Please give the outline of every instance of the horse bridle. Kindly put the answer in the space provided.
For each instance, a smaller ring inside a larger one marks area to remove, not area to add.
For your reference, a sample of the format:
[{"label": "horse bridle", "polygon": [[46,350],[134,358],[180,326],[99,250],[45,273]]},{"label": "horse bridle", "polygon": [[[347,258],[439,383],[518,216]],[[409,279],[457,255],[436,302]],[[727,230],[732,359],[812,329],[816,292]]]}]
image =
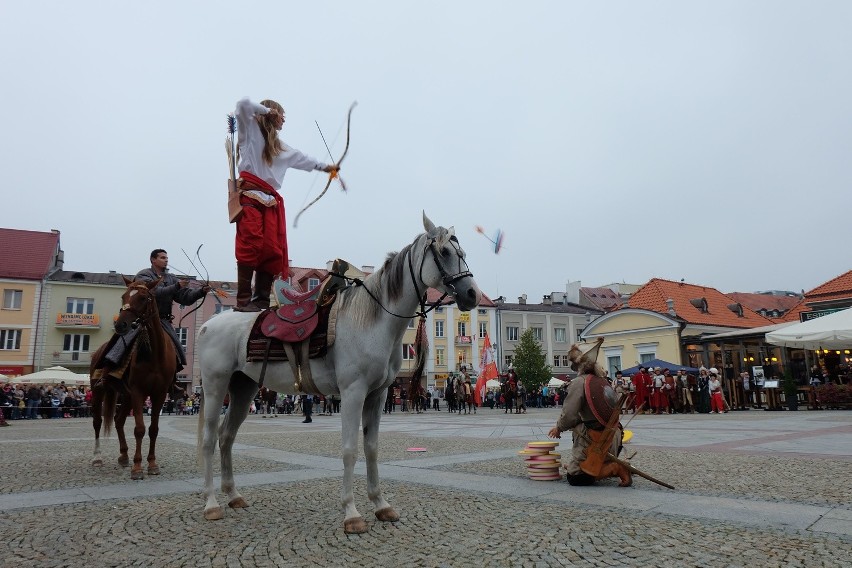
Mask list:
[{"label": "horse bridle", "polygon": [[[371,298],[388,314],[401,319],[410,319],[417,317],[425,318],[427,313],[438,307],[449,294],[445,292],[440,298],[427,307],[426,290],[421,293],[413,266],[412,256],[409,252],[408,257],[409,270],[417,295],[421,310],[412,315],[400,315],[388,310],[360,279],[351,279],[354,284],[362,286]],[[441,262],[442,255],[438,247],[438,237],[431,237],[424,248],[419,271],[421,282],[427,252],[432,251],[433,258],[441,276],[443,285],[452,289],[454,298],[457,295],[453,284],[462,278],[473,277],[471,270],[460,270],[454,274],[449,274]],[[459,250],[460,246],[457,239],[454,235],[448,238],[459,260],[459,269],[464,262],[465,267],[469,268]]]},{"label": "horse bridle", "polygon": [[[120,309],[120,313],[125,311],[129,312],[135,316],[135,318],[130,325],[134,329],[151,317],[150,313],[158,314],[154,298],[154,293],[145,286],[140,284],[133,287],[140,293],[146,295],[145,302],[145,307],[143,313],[141,313],[134,308],[128,303],[122,305]],[[154,311],[151,307],[153,303]]]}]

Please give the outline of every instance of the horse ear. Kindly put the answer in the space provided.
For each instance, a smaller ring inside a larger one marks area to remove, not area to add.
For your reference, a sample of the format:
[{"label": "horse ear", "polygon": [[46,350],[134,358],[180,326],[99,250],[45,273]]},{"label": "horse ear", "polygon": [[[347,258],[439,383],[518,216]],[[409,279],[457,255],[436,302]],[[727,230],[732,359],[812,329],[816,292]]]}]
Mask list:
[{"label": "horse ear", "polygon": [[423,209],[423,220],[424,228],[427,234],[431,234],[435,231],[436,227],[426,215]]},{"label": "horse ear", "polygon": [[150,290],[154,289],[157,285],[159,285],[162,280],[162,277],[161,277],[157,279],[158,280],[147,282],[146,287]]},{"label": "horse ear", "polygon": [[122,277],[126,286],[129,286],[133,281],[133,280],[128,278],[122,274]]}]

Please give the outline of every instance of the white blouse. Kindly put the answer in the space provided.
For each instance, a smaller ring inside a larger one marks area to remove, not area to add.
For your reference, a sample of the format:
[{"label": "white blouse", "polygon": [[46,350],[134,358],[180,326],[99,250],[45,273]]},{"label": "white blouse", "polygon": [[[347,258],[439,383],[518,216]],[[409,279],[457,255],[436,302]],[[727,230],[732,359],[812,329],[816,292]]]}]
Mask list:
[{"label": "white blouse", "polygon": [[276,190],[280,190],[285,173],[289,167],[306,171],[325,169],[326,164],[318,161],[314,158],[306,155],[282,142],[284,150],[274,158],[272,166],[267,165],[263,158],[263,150],[265,146],[265,139],[254,115],[265,115],[271,110],[262,105],[253,103],[247,96],[236,103],[236,109],[238,142],[240,149],[239,153],[238,172],[246,171],[262,179]]}]

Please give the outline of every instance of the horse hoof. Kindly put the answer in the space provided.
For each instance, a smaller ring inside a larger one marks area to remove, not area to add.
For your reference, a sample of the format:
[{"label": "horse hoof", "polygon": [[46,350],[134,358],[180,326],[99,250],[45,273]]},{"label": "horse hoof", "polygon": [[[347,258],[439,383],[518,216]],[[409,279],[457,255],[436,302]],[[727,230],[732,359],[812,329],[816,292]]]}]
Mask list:
[{"label": "horse hoof", "polygon": [[245,508],[249,506],[245,499],[241,496],[231,500],[228,504],[229,507],[234,508]]},{"label": "horse hoof", "polygon": [[399,514],[391,507],[386,507],[375,512],[375,515],[378,520],[384,522],[394,522],[399,520],[400,518]]},{"label": "horse hoof", "polygon": [[156,466],[152,467],[148,467],[147,471],[148,475],[158,475],[160,474],[160,470],[159,466]]},{"label": "horse hoof", "polygon": [[358,517],[356,518],[346,519],[344,522],[344,532],[347,534],[362,534],[368,532],[368,525],[363,517]]},{"label": "horse hoof", "polygon": [[126,456],[120,456],[118,459],[118,464],[122,467],[128,467],[130,464],[129,458]]},{"label": "horse hoof", "polygon": [[102,467],[103,465],[103,459],[101,458],[97,458],[92,460],[92,464],[90,464],[94,467]]},{"label": "horse hoof", "polygon": [[220,520],[224,517],[224,513],[222,507],[217,507],[204,511],[204,518],[209,521]]},{"label": "horse hoof", "polygon": [[134,480],[143,480],[144,478],[144,472],[140,470],[138,471],[132,471],[131,474],[131,479]]}]

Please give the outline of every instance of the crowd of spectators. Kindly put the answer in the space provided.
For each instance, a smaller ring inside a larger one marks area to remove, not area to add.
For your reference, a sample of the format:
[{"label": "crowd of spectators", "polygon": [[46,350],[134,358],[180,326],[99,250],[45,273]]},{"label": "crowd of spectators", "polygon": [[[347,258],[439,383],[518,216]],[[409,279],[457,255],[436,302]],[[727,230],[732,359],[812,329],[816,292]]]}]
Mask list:
[{"label": "crowd of spectators", "polygon": [[66,386],[63,381],[60,385],[24,385],[8,383],[4,384],[0,393],[0,409],[2,409],[4,418],[10,420],[23,420],[61,418],[90,417],[91,393],[88,388],[81,386]]}]

